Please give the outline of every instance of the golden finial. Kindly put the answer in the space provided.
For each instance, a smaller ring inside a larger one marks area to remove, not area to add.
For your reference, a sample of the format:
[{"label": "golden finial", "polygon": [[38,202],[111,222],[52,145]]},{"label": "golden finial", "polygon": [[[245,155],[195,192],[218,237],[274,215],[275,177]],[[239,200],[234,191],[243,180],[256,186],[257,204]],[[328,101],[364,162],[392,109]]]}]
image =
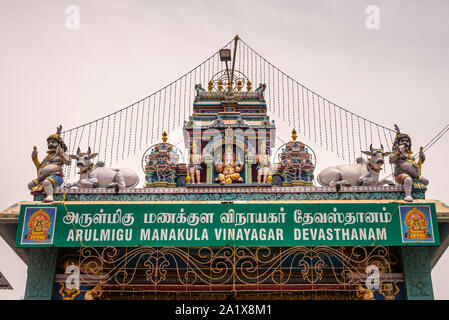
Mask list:
[{"label": "golden finial", "polygon": [[162,139],[164,143],[167,141],[167,134],[165,130],[164,130],[162,135]]},{"label": "golden finial", "polygon": [[217,86],[219,91],[221,91],[223,87],[223,84],[221,80],[219,80],[218,85],[219,86]]},{"label": "golden finial", "polygon": [[296,141],[297,136],[296,131],[294,128],[292,131],[292,137],[293,141]]},{"label": "golden finial", "polygon": [[231,80],[228,80],[227,88],[229,91],[232,90],[232,84]]},{"label": "golden finial", "polygon": [[242,83],[241,80],[238,80],[237,85],[237,90],[240,91],[241,91],[242,87]]},{"label": "golden finial", "polygon": [[213,85],[212,81],[209,81],[208,86],[208,90],[211,91],[212,91],[213,87]]},{"label": "golden finial", "polygon": [[248,81],[247,84],[247,90],[248,92],[251,91],[252,86],[250,81]]}]

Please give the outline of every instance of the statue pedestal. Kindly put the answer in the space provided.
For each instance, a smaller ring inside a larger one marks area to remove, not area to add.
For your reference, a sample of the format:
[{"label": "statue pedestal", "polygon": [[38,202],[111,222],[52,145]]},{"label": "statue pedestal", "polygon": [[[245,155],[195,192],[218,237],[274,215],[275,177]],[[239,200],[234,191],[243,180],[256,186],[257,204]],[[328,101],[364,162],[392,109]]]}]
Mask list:
[{"label": "statue pedestal", "polygon": [[300,180],[293,180],[292,182],[291,180],[291,185],[294,186],[304,186],[304,182],[306,181]]},{"label": "statue pedestal", "polygon": [[157,181],[159,182],[154,182],[154,187],[158,188],[159,187],[167,187],[167,182],[163,181]]}]

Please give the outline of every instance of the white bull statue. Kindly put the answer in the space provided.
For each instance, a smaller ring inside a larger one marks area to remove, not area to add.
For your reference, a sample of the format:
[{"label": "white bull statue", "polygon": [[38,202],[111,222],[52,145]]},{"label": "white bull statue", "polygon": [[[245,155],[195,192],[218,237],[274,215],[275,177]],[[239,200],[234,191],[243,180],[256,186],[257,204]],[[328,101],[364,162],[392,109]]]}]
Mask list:
[{"label": "white bull statue", "polygon": [[91,160],[96,157],[99,153],[91,153],[90,146],[85,154],[81,152],[79,147],[76,155],[70,155],[70,158],[76,160],[76,165],[79,169],[80,178],[74,185],[70,184],[65,185],[66,188],[76,187],[81,188],[94,188],[98,187],[113,188],[117,190],[123,188],[134,187],[139,183],[139,179],[136,173],[132,169],[120,168],[120,169],[105,167],[104,162],[100,161],[95,164]]},{"label": "white bull statue", "polygon": [[384,163],[384,157],[390,155],[392,152],[384,152],[383,146],[379,149],[373,149],[372,145],[370,145],[370,151],[360,151],[364,154],[370,156],[367,161],[361,157],[357,158],[355,164],[341,165],[329,167],[320,172],[317,177],[317,181],[324,186],[336,186],[338,191],[341,185],[346,186],[357,186],[380,185],[386,184],[390,185],[394,185],[393,181],[385,179],[379,181],[379,173]]}]

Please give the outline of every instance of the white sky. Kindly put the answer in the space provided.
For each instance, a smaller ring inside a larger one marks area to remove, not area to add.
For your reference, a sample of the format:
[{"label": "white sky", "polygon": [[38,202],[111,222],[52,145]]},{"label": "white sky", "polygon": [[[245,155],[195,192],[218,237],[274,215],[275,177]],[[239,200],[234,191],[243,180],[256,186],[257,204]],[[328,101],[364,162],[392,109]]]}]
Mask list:
[{"label": "white sky", "polygon": [[[46,139],[59,124],[68,129],[110,113],[152,93],[194,67],[233,38],[237,34],[267,59],[293,78],[332,101],[360,115],[391,128],[396,122],[403,131],[411,135],[415,152],[420,145],[424,145],[448,123],[449,53],[449,2],[436,0],[358,1],[339,0],[305,1],[135,1],[55,1],[0,0],[0,140],[2,179],[0,190],[0,207],[5,208],[18,201],[32,199],[26,186],[36,173],[30,158],[33,144],[43,153]],[[426,198],[448,202],[449,175],[445,165],[449,152],[447,135],[426,153],[427,159],[422,174],[431,180]],[[0,239],[0,269],[16,290],[0,292],[0,299],[23,298],[26,279],[26,267]],[[432,272],[435,295],[437,299],[449,299],[449,254],[446,253]],[[68,30],[65,25],[67,5],[76,4],[80,10],[80,30]],[[331,164],[342,162],[304,138],[305,143],[312,146],[318,157],[317,172]],[[368,30],[365,25],[367,5],[378,5],[380,12],[380,30]],[[291,128],[275,119],[280,139],[289,140]],[[118,164],[140,170],[140,155]],[[178,142],[181,135],[181,131],[169,133],[169,142]]]}]

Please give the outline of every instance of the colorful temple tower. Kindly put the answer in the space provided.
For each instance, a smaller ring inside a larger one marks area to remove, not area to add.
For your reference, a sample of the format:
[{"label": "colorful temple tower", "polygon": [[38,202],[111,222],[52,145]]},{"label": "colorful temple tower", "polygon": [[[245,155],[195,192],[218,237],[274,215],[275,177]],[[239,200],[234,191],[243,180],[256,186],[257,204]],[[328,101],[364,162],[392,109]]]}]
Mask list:
[{"label": "colorful temple tower", "polygon": [[[193,113],[184,124],[184,128],[186,147],[190,153],[190,166],[195,175],[197,169],[201,171],[200,182],[210,184],[219,180],[221,184],[238,183],[252,184],[257,181],[257,168],[263,165],[269,166],[269,158],[274,144],[275,128],[274,121],[270,121],[264,96],[265,84],[261,84],[257,89],[253,90],[250,80],[243,74],[236,70],[233,81],[228,80],[226,72],[222,70],[209,81],[206,91],[200,84],[196,85],[196,95],[193,107]],[[221,175],[225,169],[228,164],[230,175]],[[197,164],[201,160],[196,156],[201,153],[204,161],[202,165]],[[256,154],[266,155],[266,159],[257,159]],[[257,164],[265,160],[264,164]],[[193,170],[193,166],[199,167]]]},{"label": "colorful temple tower", "polygon": [[[32,153],[39,177],[28,184],[33,193],[33,201],[24,201],[0,212],[0,234],[29,266],[25,298],[66,300],[163,299],[309,300],[322,299],[369,300],[434,299],[430,271],[449,244],[449,207],[439,201],[424,198],[428,182],[421,176],[422,154],[417,164],[410,156],[410,136],[398,132],[391,152],[369,146],[368,159],[360,158],[350,165],[332,166],[315,175],[316,153],[292,131],[291,140],[275,150],[276,126],[267,114],[266,83],[262,82],[255,89],[247,75],[235,69],[234,62],[232,68],[216,72],[205,82],[194,86],[193,111],[183,123],[185,158],[164,130],[161,141],[147,148],[141,160],[144,179],[137,179],[133,170],[109,167],[102,161],[94,162],[97,153],[81,151],[78,145],[68,147],[77,153],[69,155],[58,146],[64,144],[61,129],[48,142],[49,154],[56,159],[72,159],[79,171],[79,180],[72,184],[58,184],[64,162],[55,162],[53,167],[38,161],[37,154]],[[379,181],[379,172],[387,156],[398,166],[395,182]],[[416,183],[407,195],[407,178]],[[419,176],[415,176],[408,169],[419,168]],[[53,169],[46,177],[40,169]]]}]

